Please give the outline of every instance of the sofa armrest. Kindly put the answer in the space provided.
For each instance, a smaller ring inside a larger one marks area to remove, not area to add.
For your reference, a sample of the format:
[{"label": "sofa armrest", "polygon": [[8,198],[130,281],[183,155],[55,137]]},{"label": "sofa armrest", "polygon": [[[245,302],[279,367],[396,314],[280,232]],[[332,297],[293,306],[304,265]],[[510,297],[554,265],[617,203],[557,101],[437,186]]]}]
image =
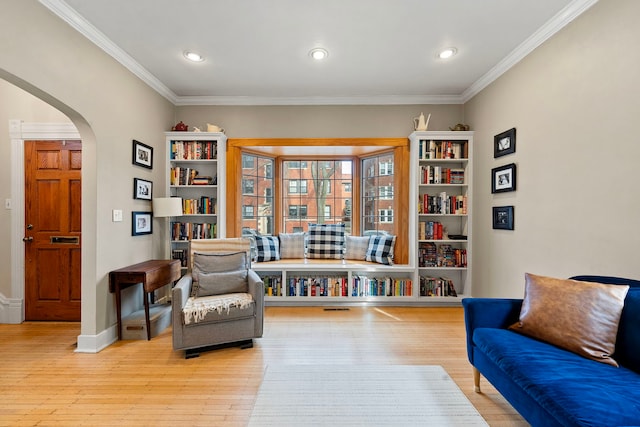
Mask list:
[{"label": "sofa armrest", "polygon": [[464,312],[467,346],[467,351],[469,360],[473,366],[473,333],[476,328],[492,328],[505,329],[510,325],[516,322],[519,318],[522,303],[522,299],[477,298],[476,298],[464,298],[462,301]]},{"label": "sofa armrest", "polygon": [[183,275],[172,289],[171,301],[172,309],[172,329],[173,349],[182,348],[182,342],[183,338],[182,334],[183,330],[183,313],[182,311],[191,293],[192,279],[190,274]]}]

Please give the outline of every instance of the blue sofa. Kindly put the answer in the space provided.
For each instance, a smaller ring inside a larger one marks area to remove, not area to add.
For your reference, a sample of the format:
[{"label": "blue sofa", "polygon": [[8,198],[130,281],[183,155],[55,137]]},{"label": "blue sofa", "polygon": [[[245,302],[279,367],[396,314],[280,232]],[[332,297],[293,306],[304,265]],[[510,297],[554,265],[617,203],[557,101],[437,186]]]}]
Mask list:
[{"label": "blue sofa", "polygon": [[604,276],[576,276],[571,279],[617,285],[624,284],[631,286],[624,300],[613,357],[619,363],[618,367],[594,361],[560,348],[509,330],[508,326],[518,321],[523,299],[465,298],[462,302],[464,308],[468,357],[474,369],[475,391],[480,392],[480,373],[490,382],[532,426],[640,426],[640,281]]}]

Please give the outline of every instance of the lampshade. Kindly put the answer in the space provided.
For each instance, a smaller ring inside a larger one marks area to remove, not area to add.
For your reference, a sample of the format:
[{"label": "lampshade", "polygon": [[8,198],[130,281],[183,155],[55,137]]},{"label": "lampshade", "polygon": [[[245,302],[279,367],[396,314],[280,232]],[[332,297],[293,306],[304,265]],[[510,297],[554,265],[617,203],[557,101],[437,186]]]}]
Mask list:
[{"label": "lampshade", "polygon": [[182,198],[176,197],[169,197],[165,198],[154,198],[152,203],[153,211],[153,215],[156,217],[166,217],[179,216],[183,214],[182,207]]}]

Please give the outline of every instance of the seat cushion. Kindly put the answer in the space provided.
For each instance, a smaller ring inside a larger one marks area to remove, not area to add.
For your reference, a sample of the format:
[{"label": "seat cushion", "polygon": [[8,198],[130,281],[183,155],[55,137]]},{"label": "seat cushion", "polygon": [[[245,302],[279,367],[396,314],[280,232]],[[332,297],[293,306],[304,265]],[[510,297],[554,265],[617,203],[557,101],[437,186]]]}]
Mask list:
[{"label": "seat cushion", "polygon": [[564,425],[606,426],[621,425],[637,425],[640,418],[640,375],[624,367],[616,367],[594,361],[555,346],[505,329],[485,328],[476,328],[473,335],[473,342],[476,347],[475,351],[479,351],[496,365],[501,371],[521,388],[534,400]]},{"label": "seat cushion", "polygon": [[232,293],[234,294],[217,295],[198,298],[190,297],[187,301],[183,309],[184,321],[184,325],[208,323],[238,319],[255,315],[255,304],[251,295],[247,293]]}]

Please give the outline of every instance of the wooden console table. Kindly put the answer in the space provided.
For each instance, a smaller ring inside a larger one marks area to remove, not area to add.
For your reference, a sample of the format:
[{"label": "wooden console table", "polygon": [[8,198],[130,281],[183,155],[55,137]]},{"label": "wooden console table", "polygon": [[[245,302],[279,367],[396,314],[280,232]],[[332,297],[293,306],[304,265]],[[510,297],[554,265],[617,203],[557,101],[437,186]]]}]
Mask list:
[{"label": "wooden console table", "polygon": [[151,340],[151,329],[149,311],[149,298],[155,290],[179,279],[181,275],[181,266],[179,260],[150,260],[109,272],[109,288],[110,292],[115,293],[116,299],[117,320],[118,328],[118,339],[122,340],[121,297],[121,290],[141,282],[143,286],[143,295],[147,335],[147,339]]}]

